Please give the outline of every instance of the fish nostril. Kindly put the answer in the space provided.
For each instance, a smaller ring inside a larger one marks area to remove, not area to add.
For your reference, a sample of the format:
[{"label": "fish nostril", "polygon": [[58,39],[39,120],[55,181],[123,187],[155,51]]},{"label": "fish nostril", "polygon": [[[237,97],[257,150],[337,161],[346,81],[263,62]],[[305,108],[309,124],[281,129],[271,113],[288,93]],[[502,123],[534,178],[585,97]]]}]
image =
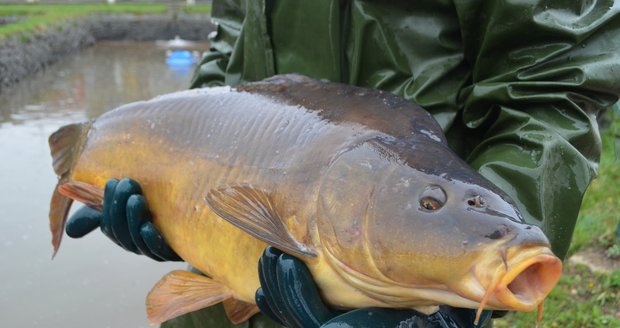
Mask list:
[{"label": "fish nostril", "polygon": [[480,208],[485,206],[486,204],[485,200],[481,196],[477,195],[472,198],[470,198],[467,202],[468,205],[473,207]]}]

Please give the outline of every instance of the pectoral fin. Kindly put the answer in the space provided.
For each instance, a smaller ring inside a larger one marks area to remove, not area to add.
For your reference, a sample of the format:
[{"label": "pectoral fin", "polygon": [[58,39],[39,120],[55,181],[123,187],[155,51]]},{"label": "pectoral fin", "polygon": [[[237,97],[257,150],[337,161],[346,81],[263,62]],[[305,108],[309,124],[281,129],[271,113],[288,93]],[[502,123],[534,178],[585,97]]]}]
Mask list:
[{"label": "pectoral fin", "polygon": [[260,312],[259,308],[256,305],[248,303],[231,298],[223,302],[225,311],[230,321],[234,324],[238,324],[242,323],[246,321],[256,313]]},{"label": "pectoral fin", "polygon": [[147,296],[147,313],[148,319],[151,324],[158,324],[184,314],[214,305],[232,297],[232,291],[227,287],[207,277],[187,271],[178,270],[171,272],[162,278],[153,288]]},{"label": "pectoral fin", "polygon": [[248,185],[234,185],[210,191],[206,198],[207,203],[214,212],[224,219],[255,237],[266,242],[283,251],[300,257],[311,256],[316,256],[314,250],[298,241],[291,235],[273,203],[272,199],[268,193]]}]

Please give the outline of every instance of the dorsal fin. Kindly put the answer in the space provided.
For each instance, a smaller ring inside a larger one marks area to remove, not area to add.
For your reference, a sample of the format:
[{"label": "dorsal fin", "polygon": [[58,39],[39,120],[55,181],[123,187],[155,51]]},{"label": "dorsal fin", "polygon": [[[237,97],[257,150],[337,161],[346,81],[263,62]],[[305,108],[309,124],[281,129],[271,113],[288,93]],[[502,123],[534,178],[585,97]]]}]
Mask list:
[{"label": "dorsal fin", "polygon": [[269,194],[250,185],[242,184],[244,185],[232,185],[210,191],[206,198],[207,203],[214,212],[224,219],[255,237],[288,253],[301,257],[316,256],[314,250],[298,241],[289,232],[282,218],[275,207]]},{"label": "dorsal fin", "polygon": [[64,126],[50,136],[49,140],[49,144],[53,161],[53,167],[55,172],[58,176],[59,181],[55,188],[51,199],[49,216],[50,224],[50,229],[52,234],[53,256],[57,253],[64,231],[67,216],[72,203],[71,199],[65,197],[59,193],[58,188],[61,184],[67,182],[72,168],[79,155],[81,145],[85,139],[84,136],[90,127],[90,123],[77,123]]},{"label": "dorsal fin", "polygon": [[260,312],[259,308],[254,304],[252,304],[237,300],[233,298],[231,298],[224,301],[223,303],[226,314],[230,321],[234,324],[238,324],[242,323],[246,321],[256,313]]},{"label": "dorsal fin", "polygon": [[184,314],[214,305],[232,297],[232,291],[224,285],[205,276],[182,270],[177,270],[171,272],[165,276],[152,288],[147,297],[147,313],[148,319],[151,324],[158,324]]}]

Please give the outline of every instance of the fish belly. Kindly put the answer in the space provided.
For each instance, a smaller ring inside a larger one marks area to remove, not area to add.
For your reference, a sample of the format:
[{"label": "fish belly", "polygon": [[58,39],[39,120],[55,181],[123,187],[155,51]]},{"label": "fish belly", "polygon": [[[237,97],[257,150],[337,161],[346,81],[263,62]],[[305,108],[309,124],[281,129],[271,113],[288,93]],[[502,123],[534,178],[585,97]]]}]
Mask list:
[{"label": "fish belly", "polygon": [[187,262],[207,275],[231,288],[238,299],[248,302],[253,302],[254,292],[259,285],[256,264],[266,244],[252,237],[219,217],[209,209],[204,199],[210,187],[206,177],[198,172],[213,172],[216,168],[200,163],[188,164],[191,160],[146,147],[144,143],[136,140],[130,145],[118,147],[113,151],[102,149],[97,145],[111,142],[117,144],[116,136],[106,140],[100,140],[85,148],[82,156],[72,175],[72,180],[85,182],[103,187],[104,182],[112,178],[130,177],[140,183],[151,212],[155,226],[160,230],[172,248]]}]

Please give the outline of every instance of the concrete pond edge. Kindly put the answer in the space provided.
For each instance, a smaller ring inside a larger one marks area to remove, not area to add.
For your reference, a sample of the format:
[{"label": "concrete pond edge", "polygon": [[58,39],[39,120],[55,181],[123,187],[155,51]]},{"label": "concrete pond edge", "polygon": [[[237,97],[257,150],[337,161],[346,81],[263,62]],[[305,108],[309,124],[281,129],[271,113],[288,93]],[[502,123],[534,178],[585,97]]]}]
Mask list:
[{"label": "concrete pond edge", "polygon": [[142,41],[167,40],[178,36],[186,40],[199,41],[207,40],[208,36],[215,28],[208,15],[174,15],[166,14],[154,15],[110,14],[94,14],[87,16],[56,23],[47,27],[42,32],[22,34],[0,40],[0,92],[64,57],[88,47],[101,40]]}]

